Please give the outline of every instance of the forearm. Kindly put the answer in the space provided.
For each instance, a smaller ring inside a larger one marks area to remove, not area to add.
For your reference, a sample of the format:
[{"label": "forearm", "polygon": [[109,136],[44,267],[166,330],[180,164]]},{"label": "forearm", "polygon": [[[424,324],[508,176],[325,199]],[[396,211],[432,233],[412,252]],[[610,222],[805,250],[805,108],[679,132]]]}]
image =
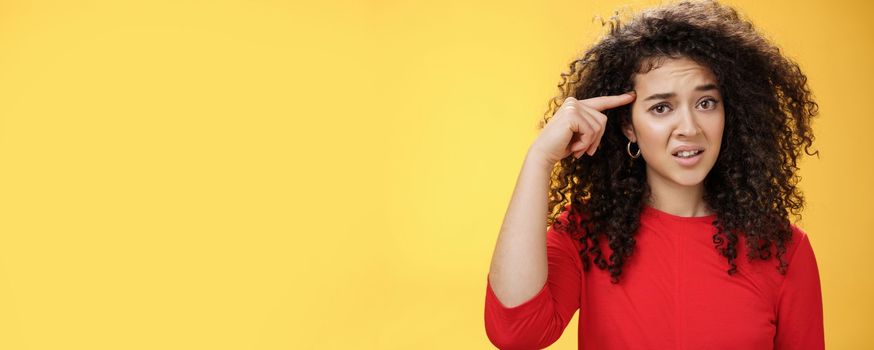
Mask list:
[{"label": "forearm", "polygon": [[546,220],[550,174],[554,165],[538,154],[529,150],[517,179],[516,185],[506,212],[493,255],[489,273],[489,279],[495,294],[504,306],[512,307],[520,304],[536,295],[543,287],[547,279]]}]

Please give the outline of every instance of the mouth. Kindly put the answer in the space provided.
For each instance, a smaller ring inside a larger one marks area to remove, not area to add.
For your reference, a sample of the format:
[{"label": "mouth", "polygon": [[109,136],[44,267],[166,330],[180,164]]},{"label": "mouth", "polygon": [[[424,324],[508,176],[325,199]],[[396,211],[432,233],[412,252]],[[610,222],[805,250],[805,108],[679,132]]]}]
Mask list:
[{"label": "mouth", "polygon": [[677,158],[684,159],[694,158],[704,152],[704,150],[688,150],[686,151],[680,151],[673,153],[673,156]]},{"label": "mouth", "polygon": [[675,152],[673,155],[675,160],[680,166],[687,167],[693,167],[701,161],[704,150],[698,150],[688,150]]}]

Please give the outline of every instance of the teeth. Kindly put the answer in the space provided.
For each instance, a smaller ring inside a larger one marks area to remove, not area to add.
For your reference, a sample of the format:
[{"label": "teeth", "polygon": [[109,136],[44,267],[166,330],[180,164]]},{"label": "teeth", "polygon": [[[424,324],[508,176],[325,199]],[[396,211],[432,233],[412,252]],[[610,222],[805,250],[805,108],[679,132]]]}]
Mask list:
[{"label": "teeth", "polygon": [[700,150],[695,150],[693,151],[682,151],[677,153],[677,157],[678,156],[682,158],[687,158],[698,154],[699,152],[700,154]]}]

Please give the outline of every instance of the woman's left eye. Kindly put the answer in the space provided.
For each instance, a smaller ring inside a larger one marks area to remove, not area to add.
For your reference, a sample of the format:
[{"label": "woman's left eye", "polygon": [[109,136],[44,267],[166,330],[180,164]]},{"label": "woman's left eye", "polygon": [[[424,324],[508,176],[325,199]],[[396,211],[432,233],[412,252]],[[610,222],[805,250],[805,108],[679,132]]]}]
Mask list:
[{"label": "woman's left eye", "polygon": [[717,103],[717,102],[719,102],[712,98],[708,98],[700,102],[701,105],[706,109],[713,109]]}]

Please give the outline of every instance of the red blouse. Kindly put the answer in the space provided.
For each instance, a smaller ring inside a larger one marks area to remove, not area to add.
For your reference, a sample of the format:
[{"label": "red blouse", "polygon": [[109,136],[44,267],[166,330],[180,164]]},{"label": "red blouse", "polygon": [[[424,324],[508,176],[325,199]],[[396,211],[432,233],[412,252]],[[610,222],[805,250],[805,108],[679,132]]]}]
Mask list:
[{"label": "red blouse", "polygon": [[[784,258],[789,263],[786,275],[778,274],[776,259],[748,261],[743,236],[737,243],[736,273],[729,277],[727,260],[717,252],[711,237],[717,230],[710,224],[717,216],[695,217],[680,217],[646,206],[641,215],[634,253],[626,262],[618,284],[611,284],[608,272],[591,265],[588,271],[583,271],[579,251],[580,243],[551,226],[547,231],[548,277],[541,291],[523,304],[510,308],[504,306],[496,297],[487,278],[485,305],[485,330],[490,341],[500,349],[541,349],[555,343],[579,308],[578,343],[580,349],[602,350],[623,349],[824,349],[823,314],[819,274],[812,246],[806,233],[794,225]],[[606,244],[601,247],[606,259],[611,252]],[[567,223],[567,209],[557,219]]]}]

